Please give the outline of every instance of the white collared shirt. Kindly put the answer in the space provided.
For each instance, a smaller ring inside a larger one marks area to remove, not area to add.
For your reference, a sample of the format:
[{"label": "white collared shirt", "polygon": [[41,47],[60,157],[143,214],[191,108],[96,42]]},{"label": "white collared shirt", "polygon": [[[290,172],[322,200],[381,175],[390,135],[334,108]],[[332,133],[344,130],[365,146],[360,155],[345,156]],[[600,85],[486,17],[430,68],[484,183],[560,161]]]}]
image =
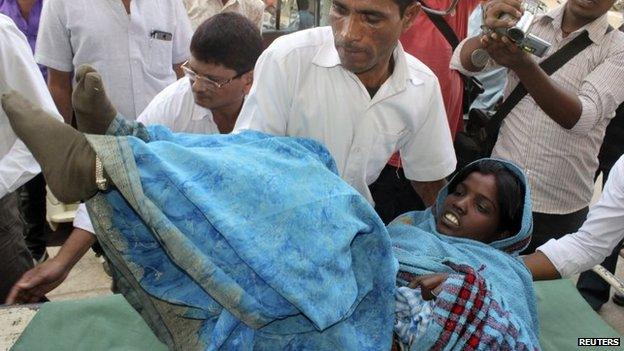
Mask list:
[{"label": "white collared shirt", "polygon": [[624,157],[622,157],[613,165],[599,201],[590,208],[587,219],[578,232],[564,236],[557,240],[553,238],[537,249],[545,254],[555,267],[562,277],[567,277],[587,270],[601,263],[606,257],[610,255],[616,246],[624,237]]},{"label": "white collared shirt", "polygon": [[[189,47],[192,34],[190,23],[183,6],[179,0],[133,0],[130,4],[130,16],[126,12],[121,0],[45,0],[42,11],[35,56],[38,63],[60,71],[71,72],[81,65],[86,63],[95,67],[102,76],[106,91],[115,108],[128,119],[135,119],[158,92],[176,80],[176,76],[172,66],[183,62],[189,58]],[[168,33],[171,37],[167,40],[155,38],[154,31]]]},{"label": "white collared shirt", "polygon": [[146,125],[152,125],[157,124],[164,125],[175,132],[179,132],[203,134],[214,134],[219,133],[218,127],[214,121],[212,113],[209,109],[200,106],[195,103],[190,83],[188,77],[183,77],[166,88],[157,95],[136,120]]},{"label": "white collared shirt", "polygon": [[372,99],[364,86],[355,74],[343,68],[334,45],[331,27],[322,27],[302,31],[279,38],[260,56],[254,71],[254,84],[238,118],[235,130],[252,129],[278,135],[309,137],[324,144],[335,159],[340,175],[372,203],[368,185],[375,181],[393,153],[400,150],[406,177],[416,181],[433,181],[443,178],[454,170],[456,161],[449,128],[437,79],[430,69],[412,56],[405,53],[399,42],[394,52],[394,71]]},{"label": "white collared shirt", "polygon": [[260,29],[262,28],[262,20],[265,6],[262,0],[228,0],[225,4],[220,0],[182,0],[186,9],[194,30],[203,22],[216,14],[227,11],[239,13],[247,18]]},{"label": "white collared shirt", "polygon": [[[551,214],[568,214],[588,206],[593,193],[595,172],[598,166],[597,157],[607,125],[614,114],[617,107],[624,99],[624,34],[616,29],[607,34],[608,23],[606,14],[563,38],[561,28],[565,4],[536,18],[531,28],[531,33],[551,43],[551,47],[543,59],[549,56],[586,30],[593,44],[583,50],[551,76],[554,82],[569,91],[576,92],[582,104],[582,114],[574,127],[568,130],[560,126],[543,111],[529,94],[521,100],[503,121],[497,142],[493,151],[493,156],[511,160],[523,168],[530,182],[534,211]],[[456,49],[450,66],[468,75],[476,75],[462,68],[459,54],[465,40]],[[508,96],[518,83],[520,78],[509,69],[504,96]],[[499,67],[491,60],[483,71]]]},{"label": "white collared shirt", "polygon": [[[35,104],[50,112],[60,120],[63,120],[58,113],[38,67],[35,62],[30,48],[23,33],[18,29],[10,18],[0,14],[0,95],[15,89]],[[14,134],[4,110],[0,107],[0,199],[14,191],[41,171],[39,166],[27,148]]]}]

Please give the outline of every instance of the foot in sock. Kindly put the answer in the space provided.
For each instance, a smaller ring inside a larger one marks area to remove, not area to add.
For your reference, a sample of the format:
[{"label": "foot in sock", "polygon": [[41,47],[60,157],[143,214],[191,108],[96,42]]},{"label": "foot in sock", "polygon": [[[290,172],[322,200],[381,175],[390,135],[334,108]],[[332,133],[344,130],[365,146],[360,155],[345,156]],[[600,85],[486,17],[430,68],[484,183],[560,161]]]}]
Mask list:
[{"label": "foot in sock", "polygon": [[62,202],[71,203],[92,197],[97,191],[95,180],[95,152],[82,133],[78,132],[70,126],[59,121],[40,108],[35,106],[16,91],[12,91],[6,94],[2,95],[1,102],[3,108],[16,135],[24,142],[40,165],[47,183],[54,195]]},{"label": "foot in sock", "polygon": [[76,76],[77,84],[72,93],[72,103],[76,116],[78,130],[90,134],[105,134],[110,124],[118,113],[112,105],[106,94],[100,74],[92,67],[88,65],[81,65],[76,72]]}]

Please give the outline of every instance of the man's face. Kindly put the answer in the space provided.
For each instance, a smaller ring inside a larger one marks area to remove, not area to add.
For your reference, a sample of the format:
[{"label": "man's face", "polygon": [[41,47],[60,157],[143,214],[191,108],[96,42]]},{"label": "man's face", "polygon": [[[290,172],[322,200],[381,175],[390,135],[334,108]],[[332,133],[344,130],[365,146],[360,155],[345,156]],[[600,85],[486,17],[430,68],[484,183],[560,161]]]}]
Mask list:
[{"label": "man's face", "polygon": [[236,71],[219,64],[208,63],[197,60],[192,55],[186,66],[191,69],[197,75],[220,84],[227,82],[220,87],[210,83],[201,78],[194,79],[190,78],[194,99],[196,104],[205,108],[212,109],[216,109],[237,103],[241,105],[245,95],[249,92],[251,71],[238,78]]},{"label": "man's face", "polygon": [[567,5],[570,11],[576,16],[587,20],[592,21],[609,11],[615,2],[615,0],[568,0]]},{"label": "man's face", "polygon": [[389,60],[402,32],[409,27],[411,15],[401,17],[397,3],[393,0],[333,0],[330,16],[330,22],[333,32],[335,44],[343,67],[357,74],[369,71],[380,64],[384,65]]}]

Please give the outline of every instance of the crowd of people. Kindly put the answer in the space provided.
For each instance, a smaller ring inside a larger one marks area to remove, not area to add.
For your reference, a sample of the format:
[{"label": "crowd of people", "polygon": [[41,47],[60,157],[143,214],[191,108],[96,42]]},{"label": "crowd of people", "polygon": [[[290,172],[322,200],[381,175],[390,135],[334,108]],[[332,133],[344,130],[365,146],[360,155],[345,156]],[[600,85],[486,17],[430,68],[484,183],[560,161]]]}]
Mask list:
[{"label": "crowd of people", "polygon": [[[0,300],[11,304],[42,302],[92,246],[108,257],[115,280],[138,282],[118,288],[136,308],[147,311],[149,325],[169,347],[204,347],[219,340],[220,345],[255,344],[260,348],[311,345],[327,348],[339,339],[357,349],[391,348],[391,343],[443,348],[465,342],[539,348],[532,280],[553,279],[583,272],[604,261],[613,272],[624,234],[624,160],[620,134],[624,93],[624,33],[610,25],[606,16],[616,0],[570,0],[535,16],[530,32],[551,44],[544,58],[531,55],[496,29],[511,27],[523,14],[522,0],[459,1],[451,16],[439,16],[428,10],[449,8],[451,0],[334,0],[313,5],[319,14],[329,6],[328,26],[315,28],[309,1],[298,1],[298,32],[282,36],[265,48],[262,35],[263,14],[272,4],[258,0],[31,0],[0,0],[0,134]],[[494,111],[522,86],[526,92],[505,115],[490,158],[458,170],[454,139],[464,128],[465,82],[474,75],[487,82],[485,93],[473,106]],[[57,198],[68,203],[83,201],[76,214],[73,230],[55,257],[46,257],[41,201],[46,183]],[[446,326],[455,337],[445,340],[433,319],[451,319],[461,286],[471,290],[463,322],[478,327],[469,312],[482,314],[486,325],[475,340],[463,326]],[[596,311],[607,301],[610,289],[585,272],[579,280],[579,290]],[[203,311],[195,339],[180,339],[179,329],[189,324],[163,322],[180,317],[174,304]],[[542,62],[585,37],[586,45],[550,74]],[[185,287],[173,293],[133,267],[154,267],[157,263],[169,283]],[[600,202],[589,208],[597,173],[603,173],[604,187]],[[148,308],[139,296],[145,293],[172,306]],[[310,292],[342,280],[324,299]],[[512,285],[525,292],[520,298],[504,290]],[[242,299],[232,302],[233,282]],[[293,285],[296,273],[310,281]],[[500,313],[500,305],[510,306],[511,316]],[[449,261],[430,259],[435,250]],[[358,304],[338,296],[352,294]],[[308,262],[288,265],[287,258]],[[312,275],[318,269],[333,273]],[[355,259],[343,261],[349,251]],[[308,318],[301,322],[294,311]]]}]

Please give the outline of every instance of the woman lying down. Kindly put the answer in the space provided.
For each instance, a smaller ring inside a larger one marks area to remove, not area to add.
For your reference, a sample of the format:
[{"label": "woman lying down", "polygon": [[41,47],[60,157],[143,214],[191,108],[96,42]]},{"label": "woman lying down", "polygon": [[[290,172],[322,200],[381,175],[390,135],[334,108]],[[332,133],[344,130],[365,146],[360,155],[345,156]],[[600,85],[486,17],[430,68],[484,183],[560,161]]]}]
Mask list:
[{"label": "woman lying down", "polygon": [[86,200],[98,238],[112,264],[114,278],[126,298],[170,349],[191,350],[390,350],[393,346],[415,350],[434,349],[447,350],[538,349],[536,307],[530,274],[516,255],[530,240],[531,222],[530,196],[523,173],[511,164],[496,160],[481,160],[462,171],[439,195],[435,208],[403,215],[386,228],[365,199],[339,177],[330,154],[319,144],[308,139],[277,137],[248,131],[235,135],[204,135],[174,134],[160,126],[149,127],[127,122],[114,114],[79,113],[79,126],[88,126],[90,132],[110,135],[84,135],[57,121],[16,93],[2,96],[2,105],[14,130],[36,157],[54,194],[62,201]]}]

